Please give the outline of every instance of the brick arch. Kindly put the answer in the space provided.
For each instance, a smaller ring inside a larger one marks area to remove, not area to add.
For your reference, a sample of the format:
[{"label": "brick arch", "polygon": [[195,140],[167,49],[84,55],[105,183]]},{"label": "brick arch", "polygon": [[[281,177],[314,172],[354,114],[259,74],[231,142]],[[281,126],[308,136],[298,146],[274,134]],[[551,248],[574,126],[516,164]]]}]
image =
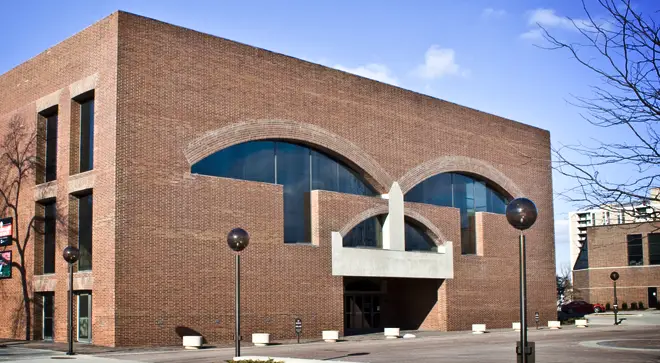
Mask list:
[{"label": "brick arch", "polygon": [[[429,235],[437,245],[444,245],[447,239],[437,226],[417,211],[409,209],[404,209],[404,216],[412,219],[423,226]],[[390,208],[386,205],[379,205],[366,210],[355,216],[338,231],[342,237],[346,236],[350,231],[360,223],[368,219],[379,215],[388,214]]]},{"label": "brick arch", "polygon": [[447,239],[437,226],[417,211],[409,209],[404,209],[404,216],[408,217],[414,220],[420,224],[427,229],[426,231],[436,243],[438,245],[444,245],[445,242],[447,242]]},{"label": "brick arch", "polygon": [[259,140],[272,139],[299,141],[327,151],[349,165],[365,173],[364,178],[380,193],[386,193],[393,182],[393,178],[377,162],[358,146],[338,135],[315,125],[287,120],[251,120],[234,124],[208,132],[190,142],[184,150],[184,154],[190,166],[215,152],[240,143]]},{"label": "brick arch", "polygon": [[432,176],[443,173],[450,172],[463,172],[480,176],[489,180],[498,186],[505,192],[514,198],[524,196],[522,189],[513,181],[492,165],[484,161],[463,156],[445,156],[427,161],[410,170],[402,177],[398,181],[404,194],[418,184]]},{"label": "brick arch", "polygon": [[366,210],[355,216],[348,222],[338,231],[342,237],[346,236],[353,228],[363,221],[378,215],[388,214],[389,210],[388,205],[379,205]]}]

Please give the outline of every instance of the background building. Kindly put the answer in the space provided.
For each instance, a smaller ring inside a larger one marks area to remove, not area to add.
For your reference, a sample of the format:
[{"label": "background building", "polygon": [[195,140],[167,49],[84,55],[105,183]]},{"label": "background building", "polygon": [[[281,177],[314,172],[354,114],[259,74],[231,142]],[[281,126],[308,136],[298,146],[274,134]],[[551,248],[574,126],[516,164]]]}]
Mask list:
[{"label": "background building", "polygon": [[580,212],[570,212],[571,257],[573,262],[573,294],[575,298],[583,299],[592,303],[613,303],[613,284],[609,277],[612,271],[618,271],[621,277],[617,282],[617,293],[620,307],[625,301],[629,307],[634,301],[637,305],[640,301],[647,307],[657,307],[657,288],[660,284],[660,225],[657,221],[657,212],[659,208],[657,198],[658,188],[652,190],[651,197],[648,201],[616,207],[606,207]]},{"label": "background building", "polygon": [[[64,230],[50,224],[29,246],[27,263],[34,306],[34,339],[66,340],[66,265],[60,254],[66,245],[78,245],[83,252],[74,279],[77,340],[112,346],[180,344],[180,335],[197,332],[212,342],[233,338],[233,255],[226,244],[226,235],[234,226],[248,230],[252,240],[243,254],[243,334],[268,331],[273,339],[294,338],[293,319],[303,319],[303,337],[319,337],[321,330],[339,330],[345,333],[371,331],[391,325],[406,329],[462,330],[477,322],[501,329],[518,320],[518,236],[503,214],[507,200],[524,195],[537,203],[540,218],[528,233],[529,313],[539,312],[543,322],[556,317],[553,214],[549,132],[304,61],[126,13],[117,12],[0,77],[0,122],[19,116],[40,135],[37,153],[44,161],[30,193],[24,195],[26,214],[57,215],[65,220]],[[21,337],[22,327],[20,283],[14,278],[0,281],[3,297],[1,337]],[[17,221],[23,229],[28,220]]]}]

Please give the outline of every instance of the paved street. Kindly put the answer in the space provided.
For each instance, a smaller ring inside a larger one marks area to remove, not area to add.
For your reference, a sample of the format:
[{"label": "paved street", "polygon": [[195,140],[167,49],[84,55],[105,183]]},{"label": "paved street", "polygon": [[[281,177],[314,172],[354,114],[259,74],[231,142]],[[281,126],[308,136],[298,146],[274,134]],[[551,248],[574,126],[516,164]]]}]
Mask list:
[{"label": "paved street", "polygon": [[[482,335],[473,335],[467,332],[440,333],[436,332],[421,332],[416,339],[385,340],[378,336],[369,336],[362,340],[351,340],[333,344],[320,342],[295,345],[277,345],[259,348],[245,346],[242,351],[243,355],[307,358],[362,362],[512,362],[514,358],[514,345],[519,333],[511,331],[495,331]],[[570,327],[557,331],[531,329],[529,335],[530,341],[535,341],[537,348],[537,362],[577,362],[658,362],[660,358],[660,330],[655,325],[625,325],[619,326],[599,325],[585,329]],[[76,361],[96,363],[145,362],[191,362],[198,363],[223,362],[233,356],[233,348],[214,348],[195,351],[187,351],[177,348],[164,348],[155,350],[139,350],[98,353],[92,356],[76,356]],[[59,353],[14,347],[0,349],[0,361],[53,362],[52,358],[65,358]]]}]

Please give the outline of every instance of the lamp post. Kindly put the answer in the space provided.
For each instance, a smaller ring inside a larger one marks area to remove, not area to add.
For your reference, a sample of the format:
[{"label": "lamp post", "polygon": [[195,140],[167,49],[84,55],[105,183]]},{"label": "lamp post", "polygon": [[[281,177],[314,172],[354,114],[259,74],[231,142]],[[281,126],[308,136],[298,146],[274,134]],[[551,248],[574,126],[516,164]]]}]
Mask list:
[{"label": "lamp post", "polygon": [[235,257],[235,332],[234,336],[235,344],[235,356],[240,358],[240,254],[239,252],[245,249],[249,243],[249,234],[244,230],[240,228],[235,228],[230,231],[227,238],[227,243],[232,250],[236,252]]},{"label": "lamp post", "polygon": [[68,264],[69,275],[68,294],[67,326],[67,330],[68,350],[66,355],[73,355],[73,328],[72,324],[73,316],[72,318],[73,282],[73,264],[77,262],[79,258],[80,254],[78,248],[71,246],[67,246],[63,251],[63,258]]},{"label": "lamp post", "polygon": [[610,274],[610,278],[613,282],[614,306],[613,304],[614,314],[614,325],[618,325],[618,318],[617,313],[618,315],[618,304],[616,290],[616,281],[618,280],[619,276],[618,272],[615,271]]},{"label": "lamp post", "polygon": [[533,349],[528,349],[527,334],[527,315],[526,288],[526,262],[525,237],[522,230],[530,228],[536,221],[538,213],[535,204],[530,200],[526,198],[516,198],[507,205],[506,212],[506,216],[509,223],[515,228],[520,230],[519,245],[520,273],[520,319],[521,323],[520,338],[520,348],[516,353],[521,356],[520,362],[527,363],[528,359],[527,355],[534,355]]}]

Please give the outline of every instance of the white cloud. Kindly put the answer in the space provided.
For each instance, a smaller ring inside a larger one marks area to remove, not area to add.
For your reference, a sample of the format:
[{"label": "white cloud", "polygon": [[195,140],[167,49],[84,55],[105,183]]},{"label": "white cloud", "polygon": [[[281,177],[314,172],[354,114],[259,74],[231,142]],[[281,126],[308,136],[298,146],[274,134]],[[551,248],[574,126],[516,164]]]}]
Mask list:
[{"label": "white cloud", "polygon": [[429,79],[435,79],[450,75],[454,75],[465,76],[469,75],[469,71],[461,67],[456,63],[454,50],[447,48],[441,48],[437,45],[433,45],[425,52],[425,62],[417,67],[414,72],[414,74],[422,78]]},{"label": "white cloud", "polygon": [[398,85],[398,81],[391,70],[385,65],[373,63],[362,66],[354,67],[347,67],[337,64],[333,68],[367,78],[394,85]]},{"label": "white cloud", "polygon": [[540,26],[546,29],[559,29],[575,31],[582,29],[588,29],[594,27],[588,19],[582,19],[578,18],[574,19],[570,19],[564,16],[558,15],[554,9],[540,8],[527,12],[527,21],[528,25],[534,28],[520,35],[521,38],[535,40],[541,39],[543,36]]},{"label": "white cloud", "polygon": [[503,16],[506,15],[506,11],[502,9],[486,8],[482,10],[481,16],[484,18],[498,18]]}]

